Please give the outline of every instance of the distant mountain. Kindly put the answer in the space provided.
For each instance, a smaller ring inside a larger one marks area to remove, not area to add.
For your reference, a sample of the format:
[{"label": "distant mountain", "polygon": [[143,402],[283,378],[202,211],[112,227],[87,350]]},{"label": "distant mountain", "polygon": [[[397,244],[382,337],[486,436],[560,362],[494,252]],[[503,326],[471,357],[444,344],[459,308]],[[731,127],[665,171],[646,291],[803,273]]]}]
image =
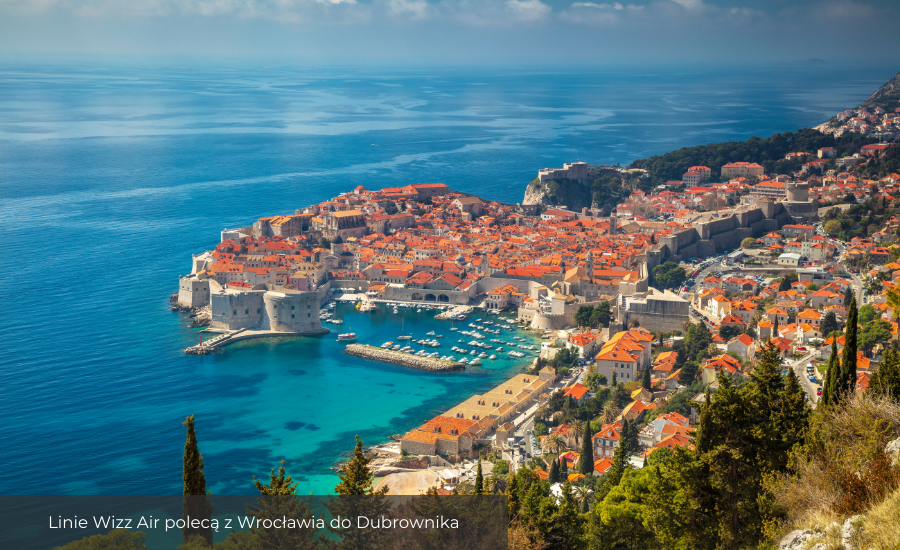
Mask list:
[{"label": "distant mountain", "polygon": [[828,62],[823,59],[817,58],[808,58],[810,59],[792,61],[791,64],[796,65],[814,65],[825,64]]}]

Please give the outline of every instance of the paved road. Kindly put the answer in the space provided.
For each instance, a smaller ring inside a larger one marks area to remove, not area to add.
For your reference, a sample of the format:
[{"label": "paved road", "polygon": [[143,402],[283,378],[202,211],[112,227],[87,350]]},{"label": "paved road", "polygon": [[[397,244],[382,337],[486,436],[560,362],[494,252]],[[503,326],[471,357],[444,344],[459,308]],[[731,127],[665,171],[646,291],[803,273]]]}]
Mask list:
[{"label": "paved road", "polygon": [[817,391],[821,386],[810,381],[806,371],[806,365],[816,356],[816,351],[812,351],[790,365],[792,369],[798,378],[801,386],[807,394],[811,407],[815,408],[818,401]]}]

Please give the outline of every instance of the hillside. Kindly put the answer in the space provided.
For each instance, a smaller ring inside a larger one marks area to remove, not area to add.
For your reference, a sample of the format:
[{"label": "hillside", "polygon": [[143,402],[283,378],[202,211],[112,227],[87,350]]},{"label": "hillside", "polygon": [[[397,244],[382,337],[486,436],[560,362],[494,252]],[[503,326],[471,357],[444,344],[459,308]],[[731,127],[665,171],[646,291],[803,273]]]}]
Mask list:
[{"label": "hillside", "polygon": [[565,179],[540,182],[538,178],[534,178],[527,186],[523,204],[539,204],[545,206],[566,206],[574,211],[586,207],[590,208],[594,204],[607,211],[626,198],[629,194],[638,189],[649,191],[651,187],[648,180],[636,174],[625,174],[612,169],[603,169],[593,168],[588,171],[588,183]]},{"label": "hillside", "polygon": [[784,160],[787,153],[803,151],[814,155],[820,147],[835,147],[839,156],[847,152],[856,152],[862,146],[873,141],[858,135],[848,135],[837,138],[829,134],[824,134],[812,129],[802,129],[795,132],[786,132],[765,138],[753,137],[745,141],[734,141],[683,148],[678,150],[644,159],[635,160],[629,167],[647,169],[650,185],[657,185],[670,180],[681,180],[684,173],[692,166],[706,166],[712,169],[712,181],[718,181],[722,166],[730,162],[754,162],[763,166],[767,174],[788,174],[798,171],[802,166],[802,160]]},{"label": "hillside", "polygon": [[[857,110],[862,108],[873,109],[877,107],[881,107],[886,111],[891,112],[900,107],[900,72],[879,88],[873,93],[862,103],[850,110]],[[824,133],[833,133],[841,124],[837,117],[833,117],[830,120],[813,128]]]}]

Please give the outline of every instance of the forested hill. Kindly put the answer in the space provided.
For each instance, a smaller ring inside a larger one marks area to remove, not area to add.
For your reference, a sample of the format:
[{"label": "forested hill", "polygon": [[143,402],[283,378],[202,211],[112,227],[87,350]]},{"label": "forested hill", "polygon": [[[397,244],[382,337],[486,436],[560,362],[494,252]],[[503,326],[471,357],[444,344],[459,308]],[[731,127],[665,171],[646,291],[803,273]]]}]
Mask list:
[{"label": "forested hill", "polygon": [[779,174],[796,172],[803,166],[800,160],[784,160],[787,153],[796,152],[805,152],[815,155],[820,147],[835,147],[839,156],[846,152],[855,152],[863,145],[875,141],[855,134],[835,138],[812,129],[802,129],[795,132],[786,132],[765,138],[753,137],[743,142],[735,141],[683,148],[678,150],[644,159],[635,160],[629,167],[647,169],[651,184],[655,185],[670,180],[681,180],[684,173],[692,166],[708,166],[712,171],[713,182],[718,180],[722,166],[730,162],[754,162],[763,166],[767,174]]}]

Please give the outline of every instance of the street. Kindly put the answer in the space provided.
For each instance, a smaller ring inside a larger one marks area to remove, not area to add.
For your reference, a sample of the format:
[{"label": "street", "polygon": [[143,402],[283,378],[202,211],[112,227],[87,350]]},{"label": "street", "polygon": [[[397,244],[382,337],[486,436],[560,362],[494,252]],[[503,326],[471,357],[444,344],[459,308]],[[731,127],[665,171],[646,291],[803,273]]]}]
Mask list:
[{"label": "street", "polygon": [[[807,394],[811,407],[814,409],[818,401],[817,391],[820,386],[819,384],[814,384],[810,381],[806,371],[806,365],[815,358],[816,351],[811,351],[800,359],[792,363],[791,367],[798,378],[801,386]],[[816,378],[818,379],[820,373],[815,369]]]}]

